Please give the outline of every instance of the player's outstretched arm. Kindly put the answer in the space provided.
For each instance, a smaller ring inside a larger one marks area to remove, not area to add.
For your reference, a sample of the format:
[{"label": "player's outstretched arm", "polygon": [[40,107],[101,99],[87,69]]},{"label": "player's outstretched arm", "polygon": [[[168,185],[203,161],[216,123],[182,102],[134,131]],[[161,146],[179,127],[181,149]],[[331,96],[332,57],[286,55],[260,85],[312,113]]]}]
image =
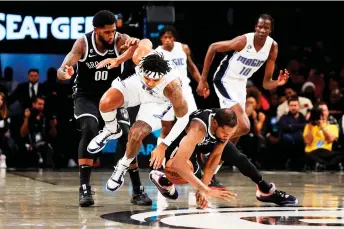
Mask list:
[{"label": "player's outstretched arm", "polygon": [[242,35],[238,36],[231,40],[216,42],[211,44],[208,49],[204,62],[203,69],[201,77],[197,90],[198,95],[206,97],[210,94],[206,95],[205,94],[206,91],[209,90],[209,86],[207,82],[207,79],[210,67],[212,63],[216,53],[219,52],[239,51],[243,49],[245,47],[246,43],[246,36]]},{"label": "player's outstretched arm", "polygon": [[153,47],[152,42],[148,39],[142,39],[139,43],[137,48],[134,53],[132,58],[133,62],[137,65],[139,64],[142,58],[143,57],[147,55],[151,52],[153,51]]},{"label": "player's outstretched arm", "polygon": [[180,81],[179,77],[168,84],[165,88],[163,94],[168,98],[172,105],[176,115],[178,121],[174,125],[169,133],[163,141],[158,147],[154,149],[151,156],[150,165],[155,169],[160,168],[164,158],[166,148],[173,142],[186,127],[189,121],[188,109],[188,105],[183,95]]},{"label": "player's outstretched arm", "polygon": [[57,72],[57,77],[61,80],[67,80],[71,78],[74,73],[73,65],[77,64],[80,59],[84,55],[86,47],[85,41],[83,37],[82,37],[78,39],[77,39],[74,44],[71,50],[64,59],[64,60]]},{"label": "player's outstretched arm", "polygon": [[219,143],[215,146],[208,159],[204,168],[204,174],[202,178],[202,182],[206,185],[209,185],[212,178],[216,169],[219,164],[221,160],[221,158],[224,148],[228,142],[227,140],[225,143]]},{"label": "player's outstretched arm", "polygon": [[182,46],[183,50],[185,53],[187,57],[187,66],[188,70],[191,74],[194,80],[198,82],[199,82],[201,76],[199,71],[197,67],[193,61],[191,57],[191,51],[188,45],[187,44],[183,44]]},{"label": "player's outstretched arm", "polygon": [[270,90],[283,85],[288,81],[289,75],[288,71],[285,69],[283,73],[282,69],[280,72],[277,80],[272,80],[273,75],[275,68],[275,64],[278,54],[278,46],[276,42],[274,41],[271,48],[269,56],[266,62],[266,66],[265,71],[263,82],[263,86],[266,90]]}]

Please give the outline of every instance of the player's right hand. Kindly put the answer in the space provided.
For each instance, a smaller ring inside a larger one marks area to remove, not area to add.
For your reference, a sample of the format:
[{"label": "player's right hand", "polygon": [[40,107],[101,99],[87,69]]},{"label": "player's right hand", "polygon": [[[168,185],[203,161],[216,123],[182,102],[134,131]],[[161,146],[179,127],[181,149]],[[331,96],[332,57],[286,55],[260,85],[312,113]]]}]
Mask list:
[{"label": "player's right hand", "polygon": [[196,90],[198,95],[203,97],[206,98],[209,96],[210,92],[208,82],[205,80],[201,79],[199,82]]},{"label": "player's right hand", "polygon": [[196,198],[197,208],[199,208],[203,209],[208,207],[208,201],[205,194],[199,190],[196,193]]},{"label": "player's right hand", "polygon": [[[99,69],[105,67],[106,65],[108,70],[109,69],[115,68],[117,67],[121,64],[118,60],[118,58],[108,58],[100,62],[96,65],[96,69]],[[110,66],[107,66],[108,64]]]},{"label": "player's right hand", "polygon": [[210,196],[221,199],[228,201],[233,200],[231,199],[236,199],[237,194],[229,191],[227,190],[217,190],[209,188],[207,188],[205,192],[205,195]]},{"label": "player's right hand", "polygon": [[74,73],[74,70],[72,66],[70,66],[66,65],[64,69],[64,78],[67,80],[71,78]]}]

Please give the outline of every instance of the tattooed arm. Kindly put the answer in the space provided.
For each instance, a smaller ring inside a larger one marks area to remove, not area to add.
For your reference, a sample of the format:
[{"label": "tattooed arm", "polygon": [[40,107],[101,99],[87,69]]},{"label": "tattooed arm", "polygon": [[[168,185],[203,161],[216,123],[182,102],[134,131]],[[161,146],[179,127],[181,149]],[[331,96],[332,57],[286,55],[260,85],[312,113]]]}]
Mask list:
[{"label": "tattooed arm", "polygon": [[81,38],[77,39],[74,44],[71,51],[70,51],[64,59],[64,60],[57,72],[57,77],[61,80],[67,80],[71,78],[71,77],[74,73],[73,65],[77,64],[83,55],[85,55],[85,51],[86,47],[85,40],[82,36]]},{"label": "tattooed arm", "polygon": [[153,166],[153,169],[157,169],[160,168],[164,158],[165,158],[165,151],[169,145],[173,142],[186,127],[188,123],[189,119],[188,110],[188,106],[186,101],[182,93],[181,83],[179,78],[174,80],[167,85],[164,90],[164,95],[168,98],[172,105],[176,115],[177,121],[169,133],[163,141],[161,145],[160,143],[152,152],[150,162],[150,166]]}]

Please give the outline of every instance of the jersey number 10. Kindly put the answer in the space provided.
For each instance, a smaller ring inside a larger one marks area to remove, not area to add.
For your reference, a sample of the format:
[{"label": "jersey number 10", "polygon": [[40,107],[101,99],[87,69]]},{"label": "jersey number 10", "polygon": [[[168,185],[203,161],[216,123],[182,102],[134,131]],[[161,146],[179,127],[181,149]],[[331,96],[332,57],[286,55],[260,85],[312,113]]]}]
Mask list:
[{"label": "jersey number 10", "polygon": [[108,71],[96,71],[95,74],[95,81],[103,80],[103,81],[107,80],[108,76]]},{"label": "jersey number 10", "polygon": [[243,67],[243,68],[240,72],[239,74],[242,75],[247,76],[250,72],[252,69],[250,68]]}]

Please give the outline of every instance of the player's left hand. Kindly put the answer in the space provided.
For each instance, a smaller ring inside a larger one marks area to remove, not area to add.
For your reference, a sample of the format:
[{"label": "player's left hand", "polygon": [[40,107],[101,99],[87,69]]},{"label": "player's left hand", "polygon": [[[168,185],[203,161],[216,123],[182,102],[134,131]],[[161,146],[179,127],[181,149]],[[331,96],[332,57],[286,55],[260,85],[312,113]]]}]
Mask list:
[{"label": "player's left hand", "polygon": [[118,60],[118,58],[108,58],[100,62],[96,65],[96,69],[99,69],[104,67],[109,64],[111,64],[106,68],[109,69],[115,68],[117,67],[121,64]]},{"label": "player's left hand", "polygon": [[140,41],[138,38],[131,37],[129,38],[124,42],[126,43],[122,45],[121,48],[127,48],[133,46],[138,45]]},{"label": "player's left hand", "polygon": [[199,208],[203,209],[208,207],[208,201],[205,194],[199,190],[196,193],[196,198],[197,208]]},{"label": "player's left hand", "polygon": [[153,169],[159,169],[161,166],[165,157],[165,152],[166,148],[167,148],[165,144],[161,143],[160,145],[153,150],[151,155],[150,164],[149,166],[152,167],[153,165]]},{"label": "player's left hand", "polygon": [[283,70],[280,70],[280,73],[278,77],[278,86],[281,86],[285,84],[288,80],[289,76],[289,73],[286,68],[283,72]]}]

